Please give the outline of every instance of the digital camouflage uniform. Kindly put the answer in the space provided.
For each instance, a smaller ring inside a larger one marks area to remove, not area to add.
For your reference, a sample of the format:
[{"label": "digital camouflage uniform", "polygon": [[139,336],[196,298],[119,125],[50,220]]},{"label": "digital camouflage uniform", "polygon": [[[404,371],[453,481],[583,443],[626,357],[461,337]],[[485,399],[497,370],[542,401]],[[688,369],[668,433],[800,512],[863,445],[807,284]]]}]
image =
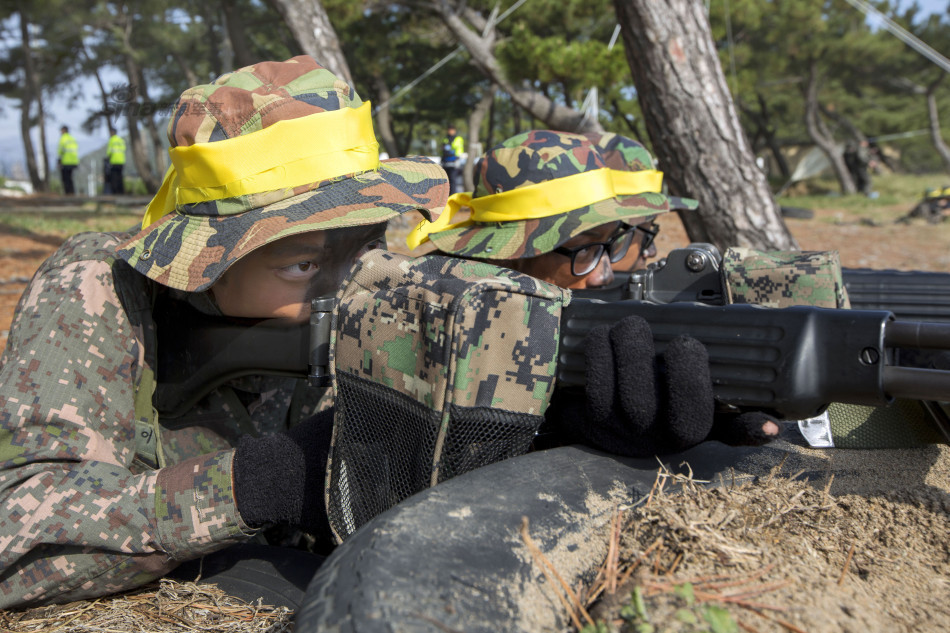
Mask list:
[{"label": "digital camouflage uniform", "polygon": [[[18,305],[0,370],[0,408],[2,412],[0,546],[0,605],[40,602],[52,594],[63,601],[95,596],[142,584],[172,570],[178,563],[247,539],[253,532],[244,525],[236,509],[231,488],[231,447],[242,432],[264,433],[287,428],[296,379],[243,379],[236,390],[226,386],[209,395],[188,415],[173,421],[173,427],[155,427],[150,402],[135,401],[149,395],[154,384],[155,334],[150,311],[152,296],[168,290],[131,271],[114,253],[124,234],[87,233],[73,237],[42,265]],[[296,420],[310,414],[315,402],[296,402]]]},{"label": "digital camouflage uniform", "polygon": [[[334,173],[324,179],[184,205],[176,202],[188,172],[171,171],[151,206],[145,228],[125,234],[87,233],[70,238],[40,269],[18,303],[0,373],[0,607],[87,598],[137,586],[164,574],[182,562],[248,539],[253,535],[237,511],[232,483],[233,448],[242,435],[282,431],[312,413],[321,393],[302,388],[294,378],[242,378],[212,392],[181,418],[161,419],[152,406],[157,354],[152,306],[159,297],[186,302],[207,313],[217,311],[206,290],[240,257],[283,236],[308,231],[380,223],[407,210],[441,208],[448,193],[444,174],[438,166],[421,158],[380,160],[367,109],[347,85],[306,56],[283,62],[265,62],[223,76],[213,83],[184,92],[168,127],[174,164],[175,149],[251,137],[274,123],[330,113],[364,117],[362,140],[353,143],[365,169],[350,174]],[[309,161],[306,151],[321,152],[321,137],[310,143],[297,143],[287,152]]]}]

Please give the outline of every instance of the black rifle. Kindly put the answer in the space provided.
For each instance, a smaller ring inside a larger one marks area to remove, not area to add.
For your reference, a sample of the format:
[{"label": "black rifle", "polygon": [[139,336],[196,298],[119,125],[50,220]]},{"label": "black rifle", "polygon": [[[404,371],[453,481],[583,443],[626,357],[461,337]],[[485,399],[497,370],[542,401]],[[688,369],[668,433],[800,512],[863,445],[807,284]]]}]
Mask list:
[{"label": "black rifle", "polygon": [[[664,265],[646,270],[641,277],[643,300],[606,301],[578,296],[563,310],[557,376],[559,386],[583,385],[585,380],[584,342],[588,330],[600,324],[613,324],[628,315],[639,315],[651,323],[658,355],[675,335],[688,334],[701,341],[709,351],[715,396],[723,405],[741,410],[764,410],[782,418],[801,419],[819,414],[832,402],[883,405],[897,398],[950,402],[950,371],[899,365],[900,350],[950,350],[950,324],[898,320],[890,310],[839,310],[804,306],[778,309],[749,305],[723,305],[717,272],[714,279],[704,265],[718,265],[718,252],[707,244],[672,252]],[[155,407],[166,416],[180,415],[212,388],[243,374],[270,374],[307,377],[314,386],[328,384],[329,319],[333,308],[333,299],[317,299],[309,325],[274,328],[274,323],[207,317],[185,305],[159,311],[167,325],[159,324],[159,384]],[[687,265],[688,275],[676,269],[677,261]]]}]

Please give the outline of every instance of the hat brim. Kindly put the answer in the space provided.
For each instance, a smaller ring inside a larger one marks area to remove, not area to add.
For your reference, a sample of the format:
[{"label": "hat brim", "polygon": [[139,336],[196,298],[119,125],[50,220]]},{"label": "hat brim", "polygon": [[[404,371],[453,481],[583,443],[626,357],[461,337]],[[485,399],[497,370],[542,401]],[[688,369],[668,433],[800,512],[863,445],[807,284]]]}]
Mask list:
[{"label": "hat brim", "polygon": [[607,223],[648,217],[678,209],[696,209],[697,202],[688,198],[670,197],[660,193],[643,193],[604,200],[579,209],[556,215],[537,219],[490,223],[474,223],[470,225],[430,234],[429,239],[442,252],[464,257],[494,259],[518,259],[538,256],[552,251],[575,236],[579,234]]},{"label": "hat brim", "polygon": [[116,253],[139,272],[164,285],[181,290],[195,292],[207,289],[238,259],[275,240],[305,232],[378,224],[410,211],[419,210],[425,214],[444,207],[449,189],[445,171],[426,157],[408,157],[382,160],[378,170],[326,181],[314,188],[271,204],[238,214],[221,216],[189,215],[180,210],[166,215],[119,246]]}]

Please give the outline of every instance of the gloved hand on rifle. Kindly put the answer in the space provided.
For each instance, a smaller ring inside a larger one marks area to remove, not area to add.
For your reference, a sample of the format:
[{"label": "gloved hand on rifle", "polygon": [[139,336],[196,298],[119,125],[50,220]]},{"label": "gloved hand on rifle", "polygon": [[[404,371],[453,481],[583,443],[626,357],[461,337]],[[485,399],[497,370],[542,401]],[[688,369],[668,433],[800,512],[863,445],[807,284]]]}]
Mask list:
[{"label": "gloved hand on rifle", "polygon": [[324,502],[324,478],[332,431],[333,408],[312,416],[286,432],[257,437],[246,435],[241,438],[235,453],[233,468],[234,492],[238,510],[246,523],[254,529],[273,524],[296,526],[321,541],[332,538]]},{"label": "gloved hand on rifle", "polygon": [[698,340],[684,335],[671,340],[661,358],[656,357],[652,332],[646,320],[638,316],[628,316],[612,326],[603,325],[591,330],[586,341],[587,372],[585,396],[571,399],[558,393],[549,410],[549,420],[553,417],[560,428],[567,431],[572,438],[603,450],[627,456],[643,457],[680,451],[710,439],[733,445],[762,445],[778,435],[779,427],[767,414],[759,412],[736,414],[716,412],[707,350]]}]

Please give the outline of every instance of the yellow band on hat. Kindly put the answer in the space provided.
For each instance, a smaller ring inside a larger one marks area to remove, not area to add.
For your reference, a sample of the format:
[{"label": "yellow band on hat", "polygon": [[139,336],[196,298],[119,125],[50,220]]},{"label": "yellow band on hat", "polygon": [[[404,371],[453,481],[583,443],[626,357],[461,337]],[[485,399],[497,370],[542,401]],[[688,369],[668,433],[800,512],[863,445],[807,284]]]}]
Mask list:
[{"label": "yellow band on hat", "polygon": [[[561,214],[621,195],[634,195],[644,193],[658,193],[662,191],[663,172],[652,170],[629,171],[602,168],[559,178],[499,193],[473,198],[470,192],[451,195],[446,206],[435,222],[421,221],[408,236],[407,243],[411,250],[429,240],[430,234],[467,226],[475,222],[482,223],[520,221],[548,217]],[[462,207],[471,208],[471,214],[468,220],[453,224],[452,220]]]},{"label": "yellow band on hat", "polygon": [[165,176],[162,186],[147,208],[142,226],[146,227],[181,205],[192,204],[296,187],[353,173],[379,169],[379,152],[373,128],[370,102],[364,102],[360,107],[335,110],[277,122],[261,130],[224,140],[169,149],[172,164]]}]

